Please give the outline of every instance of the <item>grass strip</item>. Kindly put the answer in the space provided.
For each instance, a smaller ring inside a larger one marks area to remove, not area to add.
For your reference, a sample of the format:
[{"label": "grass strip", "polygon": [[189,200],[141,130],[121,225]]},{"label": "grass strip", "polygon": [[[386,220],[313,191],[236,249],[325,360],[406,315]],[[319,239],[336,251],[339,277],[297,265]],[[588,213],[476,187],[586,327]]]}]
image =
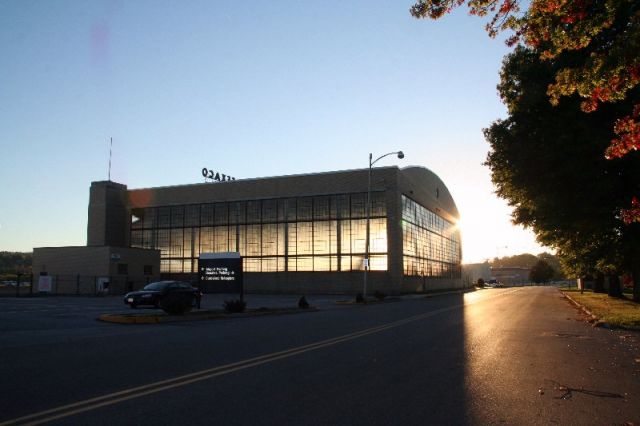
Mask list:
[{"label": "grass strip", "polygon": [[569,290],[563,289],[562,291],[569,295],[572,299],[586,308],[602,322],[606,323],[613,327],[634,330],[640,330],[640,305],[625,297],[621,298],[610,297],[606,294],[602,293],[596,293],[587,290],[582,293],[578,290],[574,289]]}]

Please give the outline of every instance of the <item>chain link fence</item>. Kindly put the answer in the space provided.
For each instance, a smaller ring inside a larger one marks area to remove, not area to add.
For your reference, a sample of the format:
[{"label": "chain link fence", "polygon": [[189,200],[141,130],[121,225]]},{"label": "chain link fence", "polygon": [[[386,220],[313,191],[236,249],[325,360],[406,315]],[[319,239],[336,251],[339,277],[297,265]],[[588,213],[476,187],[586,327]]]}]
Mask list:
[{"label": "chain link fence", "polygon": [[98,296],[105,295],[121,295],[131,291],[138,290],[153,280],[151,276],[119,276],[67,275],[58,274],[41,276],[29,274],[27,275],[5,275],[0,283],[0,296],[8,297],[38,295],[94,295]]}]

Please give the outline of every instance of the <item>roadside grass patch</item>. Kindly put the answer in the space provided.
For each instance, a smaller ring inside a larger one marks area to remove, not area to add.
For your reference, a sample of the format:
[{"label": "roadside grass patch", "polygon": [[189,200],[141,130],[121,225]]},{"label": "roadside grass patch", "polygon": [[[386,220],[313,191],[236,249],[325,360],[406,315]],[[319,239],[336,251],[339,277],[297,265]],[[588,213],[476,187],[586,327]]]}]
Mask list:
[{"label": "roadside grass patch", "polygon": [[573,289],[562,291],[566,293],[573,299],[587,309],[601,321],[615,327],[634,330],[640,330],[640,305],[626,298],[618,298],[610,297],[604,293],[595,293],[586,290],[581,294],[579,290]]}]

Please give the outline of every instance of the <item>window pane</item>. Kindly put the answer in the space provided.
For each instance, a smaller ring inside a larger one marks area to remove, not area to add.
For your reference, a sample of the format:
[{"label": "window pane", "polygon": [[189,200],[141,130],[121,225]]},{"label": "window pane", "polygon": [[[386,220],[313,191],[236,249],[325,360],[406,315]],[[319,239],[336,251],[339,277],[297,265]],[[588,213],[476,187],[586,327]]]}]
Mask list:
[{"label": "window pane", "polygon": [[273,256],[278,254],[278,234],[277,232],[278,228],[278,224],[263,224],[262,227],[262,256]]},{"label": "window pane", "polygon": [[370,219],[370,253],[387,253],[387,238],[386,219],[382,218],[377,219]]},{"label": "window pane", "polygon": [[371,192],[371,217],[379,217],[386,216],[386,212],[385,193],[383,192]]},{"label": "window pane", "polygon": [[261,208],[260,201],[246,201],[246,222],[253,224],[261,222]]},{"label": "window pane", "polygon": [[214,252],[213,243],[214,239],[213,228],[209,227],[200,228],[200,253],[207,253]]},{"label": "window pane", "polygon": [[153,208],[145,208],[144,211],[144,221],[143,225],[145,229],[153,228],[156,227],[157,223],[157,219],[156,217],[157,213],[157,209]]},{"label": "window pane", "polygon": [[214,223],[214,205],[212,204],[206,204],[201,206],[201,225],[206,226],[215,224]]},{"label": "window pane", "polygon": [[244,258],[243,261],[243,271],[246,272],[260,272],[261,270],[261,260],[258,258]]},{"label": "window pane", "polygon": [[297,225],[297,237],[296,246],[298,255],[303,254],[312,254],[312,222],[298,222]]},{"label": "window pane", "polygon": [[171,243],[170,252],[169,256],[174,257],[183,257],[183,229],[171,229]]},{"label": "window pane", "polygon": [[171,208],[171,226],[172,228],[179,227],[183,227],[184,225],[184,207],[182,206],[175,206]]},{"label": "window pane", "polygon": [[313,258],[311,257],[298,257],[297,260],[297,271],[313,271]]},{"label": "window pane", "polygon": [[349,220],[338,221],[340,227],[341,249],[341,253],[347,253],[345,254],[351,253],[351,221]]},{"label": "window pane", "polygon": [[302,197],[297,200],[297,221],[303,221],[312,220],[312,203],[313,197]]},{"label": "window pane", "polygon": [[234,226],[230,226],[226,228],[228,233],[228,242],[227,249],[221,251],[225,251],[234,252],[238,251],[238,237],[237,235],[238,231],[236,227]]},{"label": "window pane", "polygon": [[277,200],[262,200],[262,222],[267,223],[276,222],[278,218]]},{"label": "window pane", "polygon": [[313,222],[313,251],[314,255],[323,254],[331,254],[330,245],[330,226],[331,222],[325,221],[320,222]]},{"label": "window pane", "polygon": [[350,218],[350,199],[348,194],[342,194],[335,197],[337,212],[338,217],[343,219]]},{"label": "window pane", "polygon": [[229,222],[228,205],[227,203],[216,203],[213,208],[215,213],[215,217],[214,222],[217,225],[228,225]]},{"label": "window pane", "polygon": [[364,253],[366,249],[365,247],[366,235],[366,219],[362,219],[358,220],[351,220],[351,253]]},{"label": "window pane", "polygon": [[171,209],[168,207],[160,207],[162,208],[158,208],[158,227],[169,227],[170,225],[171,213]]},{"label": "window pane", "polygon": [[366,217],[365,211],[366,199],[366,194],[351,194],[351,218],[362,218]]},{"label": "window pane", "polygon": [[315,271],[330,271],[331,269],[330,258],[329,256],[314,256],[313,259],[314,266],[313,269]]},{"label": "window pane", "polygon": [[371,256],[370,257],[370,270],[381,271],[386,271],[387,269],[387,255],[373,255]]},{"label": "window pane", "polygon": [[229,204],[229,224],[240,224],[246,222],[246,206],[244,202],[234,202]]},{"label": "window pane", "polygon": [[200,216],[200,205],[186,205],[185,208],[185,217],[184,222],[185,226],[199,226]]},{"label": "window pane", "polygon": [[286,223],[288,239],[287,244],[287,251],[289,257],[297,255],[297,223]]},{"label": "window pane", "polygon": [[351,258],[351,270],[363,270],[364,268],[364,256],[362,255],[353,255]]},{"label": "window pane", "polygon": [[246,256],[261,256],[261,225],[246,225]]},{"label": "window pane", "polygon": [[285,239],[285,230],[286,224],[277,224],[277,254],[281,256],[285,255],[286,240]]},{"label": "window pane", "polygon": [[136,231],[132,230],[131,233],[131,239],[130,243],[131,247],[142,248],[143,246],[143,231],[141,230]]},{"label": "window pane", "polygon": [[297,218],[297,205],[296,200],[295,198],[285,199],[285,203],[286,219],[288,221],[295,221]]},{"label": "window pane", "polygon": [[343,271],[350,271],[351,269],[351,257],[349,256],[340,256],[340,270]]},{"label": "window pane", "polygon": [[170,255],[169,251],[170,241],[170,231],[167,229],[160,229],[157,234],[157,238],[156,249],[160,250],[162,258],[166,258]]},{"label": "window pane", "polygon": [[184,230],[183,257],[192,257],[193,249],[192,251],[193,235],[193,228],[187,228]]},{"label": "window pane", "polygon": [[313,218],[314,220],[318,220],[329,219],[329,215],[330,211],[329,207],[330,203],[330,197],[326,196],[320,197],[314,197],[313,202],[313,207],[314,211]]},{"label": "window pane", "polygon": [[278,258],[274,257],[263,257],[261,260],[261,266],[262,264],[261,271],[264,272],[277,272],[278,270]]}]

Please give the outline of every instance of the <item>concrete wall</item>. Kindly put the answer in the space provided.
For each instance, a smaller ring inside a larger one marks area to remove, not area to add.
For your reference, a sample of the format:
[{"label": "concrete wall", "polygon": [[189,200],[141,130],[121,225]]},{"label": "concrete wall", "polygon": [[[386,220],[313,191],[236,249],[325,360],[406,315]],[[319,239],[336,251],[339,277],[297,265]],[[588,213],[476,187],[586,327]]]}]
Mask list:
[{"label": "concrete wall", "polygon": [[404,277],[403,282],[403,293],[427,293],[448,290],[453,290],[466,288],[466,287],[461,279],[442,278],[418,277],[413,276],[409,277]]},{"label": "concrete wall", "polygon": [[[42,273],[54,277],[54,287],[53,292],[59,294],[94,294],[96,290],[96,283],[100,277],[110,278],[110,293],[117,294],[140,288],[149,282],[160,279],[160,252],[156,250],[106,246],[98,247],[76,246],[78,247],[56,247],[34,248],[33,257],[34,291],[37,291],[38,276]],[[126,264],[128,270],[126,274],[118,274],[118,264]],[[152,273],[145,276],[144,271],[144,265],[151,265]]]},{"label": "concrete wall", "polygon": [[[363,272],[303,272],[249,273],[244,274],[245,291],[249,293],[269,293],[318,294],[347,294],[354,295],[363,293],[363,287],[364,281]],[[372,296],[376,290],[389,294],[400,294],[398,287],[392,281],[389,273],[372,271],[368,273],[367,295]]]},{"label": "concrete wall", "polygon": [[87,246],[112,246],[125,247],[129,246],[130,211],[127,205],[127,187],[121,184],[109,181],[103,181],[99,182],[92,182],[90,190],[90,198],[88,210],[87,237]]}]

